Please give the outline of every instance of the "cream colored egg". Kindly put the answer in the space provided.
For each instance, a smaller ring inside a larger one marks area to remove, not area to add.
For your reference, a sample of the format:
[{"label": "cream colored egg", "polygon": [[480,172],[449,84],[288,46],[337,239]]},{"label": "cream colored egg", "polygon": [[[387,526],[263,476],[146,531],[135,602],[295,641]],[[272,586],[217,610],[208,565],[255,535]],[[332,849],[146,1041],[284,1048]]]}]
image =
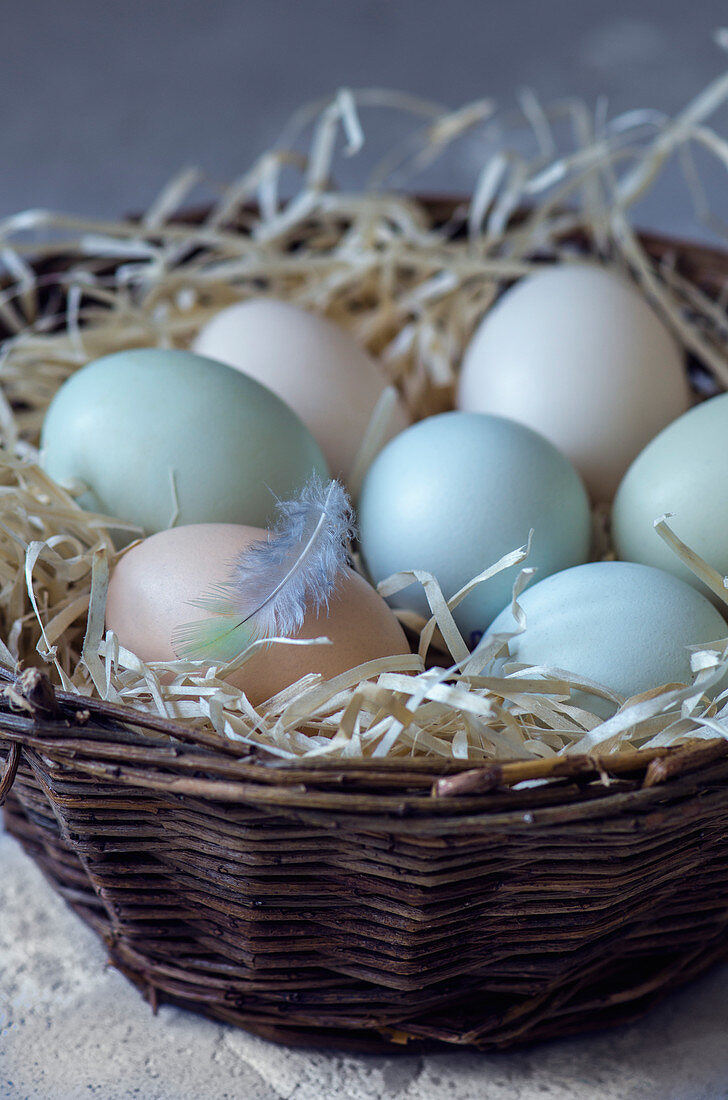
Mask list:
[{"label": "cream colored egg", "polygon": [[[331,322],[290,303],[261,297],[232,305],[216,315],[202,328],[193,345],[196,352],[232,366],[266,386],[289,405],[309,429],[323,451],[333,475],[346,479],[350,473],[373,411],[387,381],[382,370],[356,343],[348,333]],[[392,417],[388,439],[404,428],[409,421],[402,406],[398,404]]]},{"label": "cream colored egg", "polygon": [[[267,533],[262,529],[228,524],[204,524],[174,528],[154,535],[133,547],[120,559],[112,575],[107,598],[106,623],[124,646],[146,662],[174,660],[172,637],[177,628],[206,616],[191,603],[228,578],[231,566],[238,554]],[[271,645],[230,676],[230,682],[244,691],[255,706],[306,674],[315,671],[327,679],[374,658],[411,652],[402,629],[380,595],[356,572],[347,569],[330,601],[329,612],[309,613],[297,638],[329,637],[332,645],[303,646]]]},{"label": "cream colored egg", "polygon": [[544,435],[569,458],[581,474],[594,501],[610,501],[627,467],[651,438],[689,407],[690,399],[682,353],[672,335],[636,289],[617,274],[594,265],[580,263],[550,267],[521,280],[503,296],[481,322],[465,354],[456,405],[465,411],[491,413],[517,420]]}]

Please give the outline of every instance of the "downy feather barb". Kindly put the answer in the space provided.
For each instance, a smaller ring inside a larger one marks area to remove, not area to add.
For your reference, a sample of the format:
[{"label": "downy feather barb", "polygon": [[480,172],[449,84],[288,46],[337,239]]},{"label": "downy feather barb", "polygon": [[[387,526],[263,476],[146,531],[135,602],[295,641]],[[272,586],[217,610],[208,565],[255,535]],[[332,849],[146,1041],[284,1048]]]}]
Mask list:
[{"label": "downy feather barb", "polygon": [[277,502],[277,520],[267,539],[256,542],[240,553],[231,570],[230,578],[193,603],[198,607],[213,613],[212,617],[183,625],[173,635],[173,645],[180,658],[230,663],[255,640],[267,637],[295,635],[301,629],[306,611],[327,607],[339,576],[346,564],[348,545],[354,534],[353,510],[344,488],[336,480],[325,483],[313,475],[296,499]]}]

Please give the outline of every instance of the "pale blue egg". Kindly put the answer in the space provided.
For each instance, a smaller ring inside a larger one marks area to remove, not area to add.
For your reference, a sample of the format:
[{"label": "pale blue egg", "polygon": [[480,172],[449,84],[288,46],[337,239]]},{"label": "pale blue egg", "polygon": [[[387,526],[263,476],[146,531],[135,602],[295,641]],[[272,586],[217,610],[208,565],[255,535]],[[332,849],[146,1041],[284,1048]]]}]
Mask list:
[{"label": "pale blue egg", "polygon": [[[526,589],[518,600],[526,615],[527,628],[508,642],[509,656],[518,663],[556,667],[596,682],[625,698],[667,683],[691,683],[689,646],[714,642],[728,635],[728,625],[710,601],[682,580],[657,568],[626,562],[592,562],[557,573]],[[614,713],[614,705],[591,694],[577,694],[573,701],[605,718]],[[507,633],[517,629],[509,604],[491,624],[490,634]]]},{"label": "pale blue egg", "polygon": [[[528,427],[501,417],[477,413],[451,412],[430,417],[405,430],[384,448],[367,472],[359,502],[360,542],[366,565],[375,583],[401,570],[418,569],[435,574],[447,599],[482,570],[527,542],[530,528],[535,531],[528,566],[536,567],[540,577],[585,561],[590,546],[590,513],[586,491],[574,467],[551,443]],[[509,598],[519,569],[511,567],[474,590],[453,613],[468,643],[474,644]],[[392,605],[429,615],[428,605],[421,586],[412,584],[392,599]]]},{"label": "pale blue egg", "polygon": [[275,498],[290,499],[314,471],[324,480],[328,475],[327,464],[311,433],[284,402],[258,382],[219,362],[181,350],[133,349],[106,356],[83,367],[64,383],[49,406],[42,430],[41,461],[48,474],[59,483],[80,482],[88,488],[80,500],[81,506],[132,522],[149,534],[168,528],[169,524],[230,523],[266,527],[275,514]]}]

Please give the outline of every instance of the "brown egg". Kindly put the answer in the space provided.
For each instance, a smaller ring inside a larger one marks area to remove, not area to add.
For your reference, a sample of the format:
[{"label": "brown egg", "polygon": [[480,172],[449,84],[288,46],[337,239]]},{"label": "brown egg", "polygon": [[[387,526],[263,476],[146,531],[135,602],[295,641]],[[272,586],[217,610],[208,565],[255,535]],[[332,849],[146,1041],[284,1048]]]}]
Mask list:
[{"label": "brown egg", "polygon": [[[190,602],[207,594],[211,588],[227,580],[236,556],[253,542],[265,538],[266,532],[258,528],[224,524],[182,526],[155,534],[128,551],[119,561],[110,580],[106,613],[107,627],[115,632],[121,644],[146,662],[175,659],[172,637],[177,628],[207,616]],[[370,659],[411,652],[403,631],[392,612],[373,587],[351,569],[346,569],[329,604],[329,612],[309,613],[297,638],[329,637],[332,645],[304,646],[274,645],[260,652],[228,678],[233,685],[243,689],[254,706],[261,703],[307,673],[319,672],[326,680]]]}]

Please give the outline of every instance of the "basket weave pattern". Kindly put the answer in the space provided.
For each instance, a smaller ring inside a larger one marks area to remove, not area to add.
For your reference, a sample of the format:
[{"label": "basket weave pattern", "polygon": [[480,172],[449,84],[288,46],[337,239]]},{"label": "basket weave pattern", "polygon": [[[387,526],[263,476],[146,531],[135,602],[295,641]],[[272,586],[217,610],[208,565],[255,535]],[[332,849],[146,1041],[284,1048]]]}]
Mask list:
[{"label": "basket weave pattern", "polygon": [[[106,941],[111,961],[141,987],[152,1003],[171,1001],[276,1039],[366,1049],[445,1042],[493,1049],[635,1017],[666,990],[728,955],[728,746],[720,743],[655,754],[629,752],[592,761],[572,757],[552,784],[512,790],[508,766],[465,770],[452,763],[275,765],[237,757],[229,747],[162,741],[153,730],[126,730],[101,713],[78,714],[69,698],[58,713],[46,683],[40,705],[35,684],[26,713],[5,715],[0,744],[10,749],[5,786],[22,754],[5,811],[6,823],[63,896]],[[514,777],[526,775],[530,765],[515,765]]]}]

